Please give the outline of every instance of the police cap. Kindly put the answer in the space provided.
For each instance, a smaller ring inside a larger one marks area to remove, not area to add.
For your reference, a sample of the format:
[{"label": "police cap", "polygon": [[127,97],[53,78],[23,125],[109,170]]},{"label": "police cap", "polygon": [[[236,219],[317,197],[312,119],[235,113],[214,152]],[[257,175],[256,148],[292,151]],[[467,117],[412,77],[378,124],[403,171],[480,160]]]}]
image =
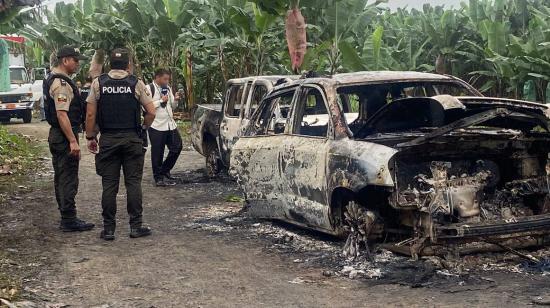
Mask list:
[{"label": "police cap", "polygon": [[129,53],[127,49],[123,48],[117,48],[112,51],[110,57],[111,61],[122,62],[128,62],[129,60]]},{"label": "police cap", "polygon": [[66,45],[59,49],[57,53],[57,58],[59,59],[63,58],[70,57],[76,58],[80,60],[85,60],[88,58],[81,54],[79,48],[76,48],[72,46]]}]

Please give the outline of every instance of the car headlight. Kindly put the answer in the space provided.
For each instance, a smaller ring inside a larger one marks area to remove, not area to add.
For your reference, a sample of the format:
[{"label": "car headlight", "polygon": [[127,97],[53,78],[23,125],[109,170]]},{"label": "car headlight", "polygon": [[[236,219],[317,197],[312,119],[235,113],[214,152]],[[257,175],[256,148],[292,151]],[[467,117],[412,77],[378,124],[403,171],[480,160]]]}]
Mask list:
[{"label": "car headlight", "polygon": [[21,101],[32,101],[33,98],[33,94],[32,93],[28,93],[26,94],[21,97]]}]

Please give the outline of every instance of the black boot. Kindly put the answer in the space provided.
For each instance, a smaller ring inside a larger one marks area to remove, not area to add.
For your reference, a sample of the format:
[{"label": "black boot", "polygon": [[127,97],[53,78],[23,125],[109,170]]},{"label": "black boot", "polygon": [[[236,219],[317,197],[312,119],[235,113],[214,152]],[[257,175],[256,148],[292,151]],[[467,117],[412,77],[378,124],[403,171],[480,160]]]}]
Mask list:
[{"label": "black boot", "polygon": [[170,172],[168,172],[164,174],[165,178],[172,181],[176,182],[180,180],[180,177],[178,177],[172,176]]},{"label": "black boot", "polygon": [[66,221],[62,221],[60,224],[60,229],[64,232],[79,232],[92,230],[95,226],[93,223],[88,223],[82,220],[78,219],[73,219],[75,220]]},{"label": "black boot", "polygon": [[163,187],[174,186],[177,184],[175,181],[171,180],[164,176],[155,179],[155,186],[159,187]]},{"label": "black boot", "polygon": [[107,229],[103,229],[100,234],[100,238],[105,240],[108,241],[113,241],[115,238],[115,231],[113,230]]},{"label": "black boot", "polygon": [[146,227],[140,227],[136,228],[131,228],[130,238],[136,238],[148,236],[152,234],[152,230],[150,228]]}]

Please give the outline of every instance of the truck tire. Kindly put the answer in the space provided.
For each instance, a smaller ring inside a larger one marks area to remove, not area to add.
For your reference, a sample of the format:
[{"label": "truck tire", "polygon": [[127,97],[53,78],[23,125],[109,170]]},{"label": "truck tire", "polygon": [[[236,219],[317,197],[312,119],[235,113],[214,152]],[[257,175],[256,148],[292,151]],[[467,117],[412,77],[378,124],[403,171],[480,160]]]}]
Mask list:
[{"label": "truck tire", "polygon": [[220,173],[222,166],[219,156],[217,144],[214,142],[207,142],[205,149],[206,171],[206,175],[210,178],[214,178]]},{"label": "truck tire", "polygon": [[28,109],[30,110],[25,110],[24,109],[22,118],[24,123],[31,123],[32,119],[32,110]]}]

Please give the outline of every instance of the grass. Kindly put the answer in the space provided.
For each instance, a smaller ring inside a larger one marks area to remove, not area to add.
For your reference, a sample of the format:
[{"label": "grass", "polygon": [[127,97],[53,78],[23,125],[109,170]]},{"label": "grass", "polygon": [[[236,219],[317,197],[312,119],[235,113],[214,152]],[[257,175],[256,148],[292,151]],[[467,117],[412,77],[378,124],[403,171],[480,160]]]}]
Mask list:
[{"label": "grass", "polygon": [[39,155],[40,151],[39,147],[29,138],[21,135],[10,133],[4,126],[0,125],[0,167],[9,168],[13,175],[17,175],[26,174],[31,169],[36,166],[36,161]]},{"label": "grass", "polygon": [[241,203],[244,202],[244,199],[241,197],[233,195],[230,195],[226,197],[225,200],[227,202]]},{"label": "grass", "polygon": [[17,188],[17,186],[27,182],[27,175],[38,170],[42,165],[37,163],[43,150],[37,143],[28,137],[17,134],[10,133],[4,126],[0,125],[0,204],[3,202],[6,196],[14,192]]}]

